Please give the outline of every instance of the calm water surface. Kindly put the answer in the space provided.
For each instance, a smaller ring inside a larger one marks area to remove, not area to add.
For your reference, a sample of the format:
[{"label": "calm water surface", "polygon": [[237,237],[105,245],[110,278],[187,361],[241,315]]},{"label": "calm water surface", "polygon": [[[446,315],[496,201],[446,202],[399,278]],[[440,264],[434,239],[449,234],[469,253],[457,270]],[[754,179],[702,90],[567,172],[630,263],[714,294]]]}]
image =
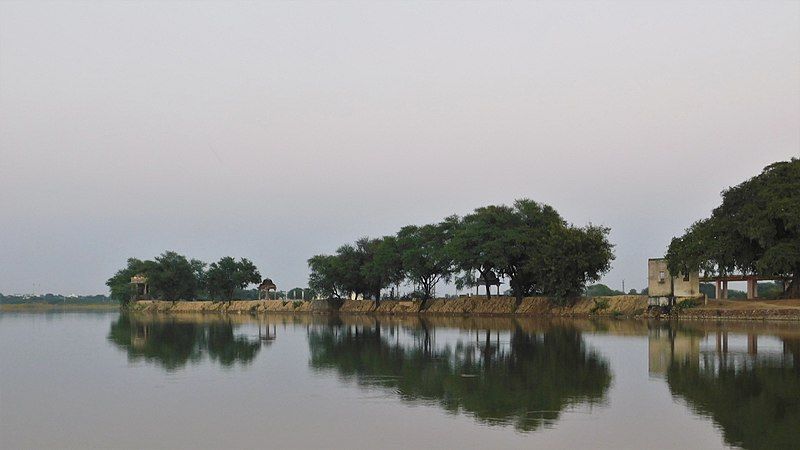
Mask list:
[{"label": "calm water surface", "polygon": [[3,449],[90,448],[545,448],[798,448],[800,444],[800,326],[792,324],[702,323],[667,324],[630,321],[540,320],[501,318],[392,318],[304,316],[150,316],[113,313],[62,312],[58,313],[0,313],[0,445]]}]

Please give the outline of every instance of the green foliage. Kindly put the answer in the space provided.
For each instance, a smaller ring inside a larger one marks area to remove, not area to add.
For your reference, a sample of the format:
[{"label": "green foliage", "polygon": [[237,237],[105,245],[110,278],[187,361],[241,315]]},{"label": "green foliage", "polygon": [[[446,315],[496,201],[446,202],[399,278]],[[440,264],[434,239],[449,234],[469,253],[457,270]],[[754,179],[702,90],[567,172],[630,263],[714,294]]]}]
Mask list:
[{"label": "green foliage", "polygon": [[713,211],[711,216],[692,225],[683,236],[673,238],[666,255],[671,273],[700,270],[706,274],[729,274],[737,271],[747,274],[754,273],[772,276],[795,277],[787,295],[792,296],[800,295],[800,282],[796,279],[800,271],[800,158],[768,165],[761,174],[723,192],[723,203]]},{"label": "green foliage", "polygon": [[356,249],[360,257],[359,270],[362,285],[359,290],[380,302],[381,290],[393,284],[399,283],[403,278],[403,269],[397,237],[389,236],[381,238],[375,239],[363,238],[356,241]]},{"label": "green foliage", "polygon": [[478,272],[475,282],[486,285],[487,298],[491,296],[489,286],[498,276],[501,272],[506,259],[507,252],[513,244],[513,237],[507,232],[514,227],[516,220],[512,209],[504,205],[493,205],[485,207],[477,208],[473,213],[466,216],[458,222],[454,215],[445,220],[455,225],[455,229],[446,249],[458,269],[464,272]]},{"label": "green foliage", "polygon": [[329,298],[345,298],[349,293],[345,285],[347,284],[346,279],[348,277],[342,259],[336,255],[316,255],[308,260],[308,265],[310,270],[309,281],[309,287],[322,295]]},{"label": "green foliage", "polygon": [[6,295],[0,294],[0,304],[38,304],[61,305],[105,305],[119,303],[108,296],[101,295],[66,296],[58,294],[47,293],[43,295]]},{"label": "green foliage", "polygon": [[328,297],[343,298],[351,295],[369,297],[379,301],[381,290],[393,284],[399,283],[403,279],[401,259],[397,239],[391,236],[375,239],[361,238],[353,245],[344,245],[338,248],[335,255],[317,255],[307,260],[310,270],[309,285],[314,291]]},{"label": "green foliage", "polygon": [[196,298],[198,293],[202,287],[202,276],[205,263],[194,259],[190,261],[184,256],[172,251],[166,251],[156,258],[152,269],[145,273],[149,280],[151,291],[158,294],[159,299],[174,301],[181,299],[191,300]]},{"label": "green foliage", "polygon": [[441,281],[449,282],[453,271],[453,259],[446,250],[446,245],[454,229],[453,223],[446,221],[440,224],[435,224],[420,226],[405,226],[399,232],[397,238],[400,260],[399,272],[405,275],[405,278],[420,287],[422,300],[426,300],[431,297],[432,292],[437,283]]},{"label": "green foliage", "polygon": [[587,282],[595,281],[609,269],[613,258],[612,245],[607,241],[608,228],[594,226],[576,227],[567,224],[552,207],[524,199],[515,201],[514,206],[494,205],[479,208],[463,218],[452,215],[439,224],[403,227],[396,235],[377,239],[362,238],[353,245],[344,245],[333,255],[318,255],[309,259],[309,285],[323,295],[340,298],[351,295],[362,295],[379,300],[381,290],[404,281],[414,285],[423,301],[431,297],[437,283],[455,281],[457,289],[485,284],[488,298],[491,287],[498,283],[500,277],[509,277],[511,288],[519,303],[525,295],[550,295],[561,299],[580,294]]},{"label": "green foliage", "polygon": [[609,288],[606,284],[595,284],[587,286],[583,294],[587,297],[593,297],[610,296],[623,295],[623,292]]},{"label": "green foliage", "polygon": [[758,282],[758,297],[766,299],[776,299],[780,297],[783,293],[783,287],[781,282]]},{"label": "green foliage", "polygon": [[606,299],[596,299],[594,300],[593,301],[594,305],[593,306],[590,310],[590,314],[596,314],[600,312],[604,311],[608,309],[610,305],[608,300]]},{"label": "green foliage", "polygon": [[676,309],[680,311],[700,306],[700,302],[698,299],[688,298],[680,301],[675,305]]},{"label": "green foliage", "polygon": [[495,206],[480,208],[464,218],[453,234],[449,249],[455,262],[460,269],[467,272],[478,271],[479,280],[488,285],[488,281],[497,275],[507,276],[512,290],[518,302],[526,295],[545,295],[562,298],[579,295],[587,282],[595,281],[610,268],[610,262],[613,258],[612,247],[607,238],[608,228],[589,226],[581,228],[568,225],[552,207],[526,199],[516,200],[513,207]]},{"label": "green foliage", "polygon": [[219,262],[211,264],[207,271],[205,262],[194,259],[189,259],[170,250],[151,260],[128,259],[126,267],[116,272],[106,283],[111,292],[111,298],[125,305],[132,299],[132,288],[130,281],[133,276],[141,274],[147,278],[149,283],[149,293],[152,298],[175,301],[180,299],[191,300],[204,297],[209,293],[213,299],[231,299],[238,294],[242,298],[257,298],[257,291],[248,291],[244,290],[249,284],[261,282],[259,273],[251,261],[243,258],[238,262],[230,257],[224,257]]},{"label": "green foliage", "polygon": [[236,289],[243,289],[249,285],[261,282],[261,276],[254,264],[249,260],[245,258],[241,258],[238,262],[232,257],[223,257],[217,262],[211,264],[205,274],[205,283],[207,291],[212,298],[228,300],[232,300]]},{"label": "green foliage", "polygon": [[132,295],[132,288],[130,282],[132,277],[139,274],[142,274],[148,277],[152,275],[156,269],[157,263],[153,261],[144,261],[134,258],[128,258],[126,267],[116,272],[115,275],[108,279],[106,283],[110,290],[110,297],[124,305],[130,302]]}]

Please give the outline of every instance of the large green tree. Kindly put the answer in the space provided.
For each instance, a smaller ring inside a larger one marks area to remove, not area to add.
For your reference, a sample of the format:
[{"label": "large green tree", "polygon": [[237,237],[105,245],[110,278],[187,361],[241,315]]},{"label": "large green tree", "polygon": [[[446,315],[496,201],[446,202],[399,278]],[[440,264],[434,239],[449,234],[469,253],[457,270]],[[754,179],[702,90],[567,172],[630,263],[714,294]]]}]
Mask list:
[{"label": "large green tree", "polygon": [[348,297],[349,293],[343,281],[345,276],[341,259],[336,255],[315,255],[308,260],[308,265],[310,270],[309,279],[309,287],[323,296],[330,298],[343,298]]},{"label": "large green tree", "polygon": [[757,176],[722,192],[722,204],[713,210],[711,217],[697,222],[687,229],[685,234],[672,240],[666,255],[670,271],[674,273],[700,270],[708,275],[724,275],[737,272],[752,274],[791,278],[792,282],[784,296],[800,298],[800,283],[797,278],[800,273],[800,159],[770,164]]},{"label": "large green tree", "polygon": [[155,265],[148,275],[151,291],[155,293],[158,298],[173,301],[181,299],[191,300],[196,298],[202,287],[202,279],[205,263],[194,259],[190,260],[174,251],[167,251],[155,258]]},{"label": "large green tree", "polygon": [[364,237],[356,241],[354,245],[347,244],[338,248],[335,255],[317,255],[308,260],[310,270],[309,285],[314,290],[330,297],[343,298],[351,295],[358,296],[370,297],[380,303],[381,290],[402,280],[402,267],[397,245],[397,238],[390,236],[374,239]]},{"label": "large green tree", "polygon": [[453,259],[446,249],[446,245],[454,229],[451,223],[446,221],[440,224],[432,224],[421,226],[405,226],[398,233],[397,240],[399,244],[399,248],[402,270],[405,277],[419,287],[423,295],[423,302],[431,297],[434,288],[439,281],[450,281],[454,268]]},{"label": "large green tree", "polygon": [[448,249],[459,268],[469,274],[474,271],[479,272],[478,282],[486,285],[488,299],[490,281],[497,275],[508,277],[511,289],[519,305],[523,297],[530,295],[546,295],[561,299],[580,295],[587,282],[597,281],[610,267],[610,263],[613,258],[612,246],[607,239],[609,229],[595,226],[575,227],[567,224],[552,206],[538,203],[528,199],[519,199],[510,207],[502,205],[479,208],[461,221],[448,245]]},{"label": "large green tree", "polygon": [[[516,219],[511,208],[504,205],[483,207],[478,208],[472,213],[461,219],[447,245],[446,250],[459,270],[469,273],[477,272],[474,282],[485,285],[487,298],[491,298],[490,288],[491,284],[501,272],[506,259],[506,253],[510,245],[509,236],[502,231],[512,227]],[[453,221],[457,220],[452,216],[446,220]]]},{"label": "large green tree", "polygon": [[397,238],[390,236],[374,239],[363,238],[356,242],[356,248],[361,258],[360,275],[364,284],[363,291],[368,294],[379,304],[382,290],[393,284],[397,283],[403,279],[402,262],[399,251]]},{"label": "large green tree", "polygon": [[222,258],[217,262],[211,264],[205,274],[205,283],[208,291],[212,298],[220,298],[226,300],[231,300],[236,290],[245,288],[251,284],[258,284],[261,280],[261,276],[255,265],[248,259],[242,258],[237,262],[233,257],[227,256]]}]

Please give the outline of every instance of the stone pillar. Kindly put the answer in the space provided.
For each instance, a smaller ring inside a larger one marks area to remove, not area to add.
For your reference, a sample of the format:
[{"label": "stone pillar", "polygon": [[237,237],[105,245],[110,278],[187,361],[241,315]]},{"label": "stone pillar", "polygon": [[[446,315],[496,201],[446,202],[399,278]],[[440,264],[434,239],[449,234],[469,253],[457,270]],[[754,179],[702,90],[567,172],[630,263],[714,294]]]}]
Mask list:
[{"label": "stone pillar", "polygon": [[722,298],[724,299],[728,299],[728,281],[726,280],[724,281],[722,281]]},{"label": "stone pillar", "polygon": [[718,279],[715,283],[715,297],[716,299],[720,299],[722,294],[721,285],[721,281],[719,280]]}]

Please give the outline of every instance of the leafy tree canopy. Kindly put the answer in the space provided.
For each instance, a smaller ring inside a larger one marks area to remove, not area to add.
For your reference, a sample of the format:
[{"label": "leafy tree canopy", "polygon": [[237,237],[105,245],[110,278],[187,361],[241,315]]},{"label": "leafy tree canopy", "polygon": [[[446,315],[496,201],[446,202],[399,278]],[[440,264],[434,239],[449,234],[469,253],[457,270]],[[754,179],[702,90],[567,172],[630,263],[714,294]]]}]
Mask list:
[{"label": "leafy tree canopy", "polygon": [[666,256],[672,273],[700,270],[709,275],[737,273],[754,274],[794,278],[786,295],[800,298],[800,284],[797,279],[800,269],[800,159],[789,160],[768,165],[761,174],[722,192],[722,205],[713,210],[711,217],[697,222],[687,229],[685,235],[672,239]]},{"label": "leafy tree canopy", "polygon": [[221,298],[227,300],[232,300],[234,293],[237,289],[243,289],[249,285],[261,282],[261,276],[254,264],[246,258],[241,258],[238,262],[232,257],[227,256],[222,258],[217,262],[211,264],[205,274],[205,283],[208,291],[212,298]]},{"label": "leafy tree canopy", "polygon": [[433,224],[421,226],[406,226],[399,231],[397,239],[401,258],[401,271],[407,279],[420,287],[422,300],[426,300],[431,297],[434,288],[439,281],[450,281],[454,268],[453,259],[446,249],[446,245],[454,229],[451,222],[446,221],[439,224]]}]

